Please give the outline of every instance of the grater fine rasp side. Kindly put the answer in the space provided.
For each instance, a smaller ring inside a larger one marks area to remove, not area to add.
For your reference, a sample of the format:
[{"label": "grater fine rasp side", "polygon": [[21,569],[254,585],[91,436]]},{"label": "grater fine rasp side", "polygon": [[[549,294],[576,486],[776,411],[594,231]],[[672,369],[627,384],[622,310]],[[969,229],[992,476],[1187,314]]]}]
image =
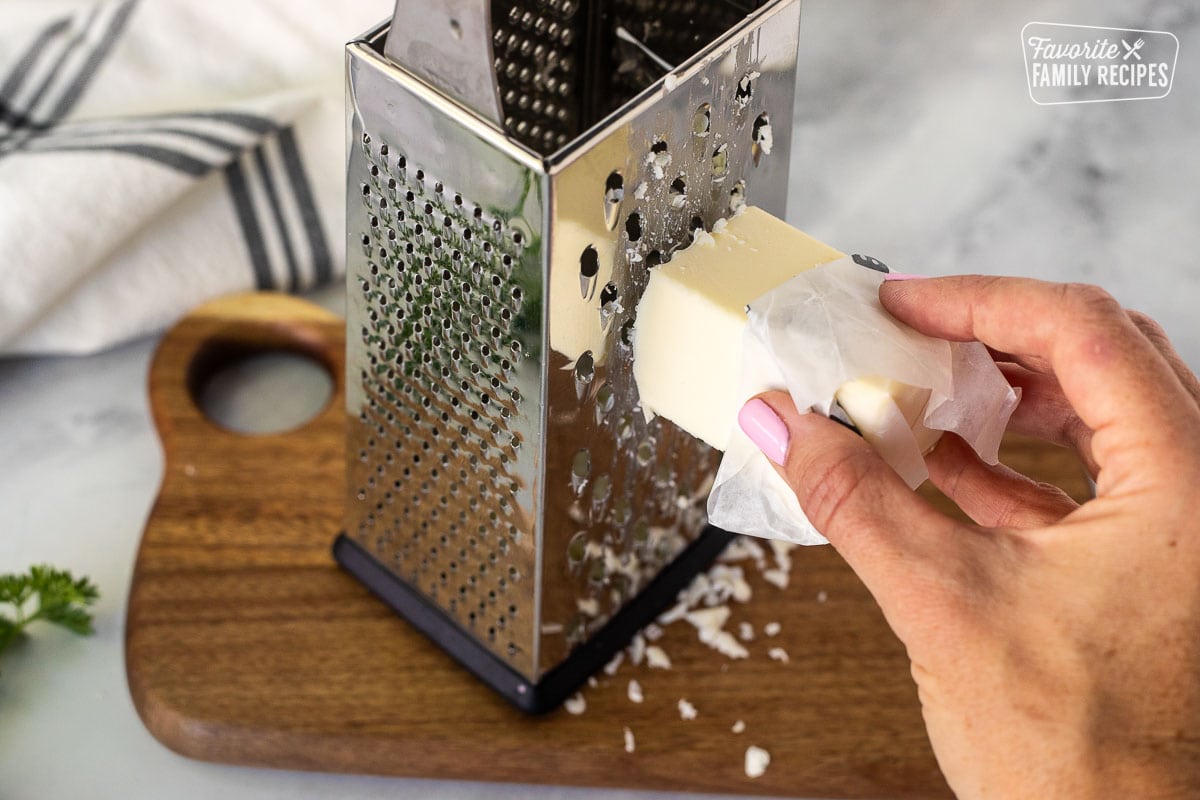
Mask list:
[{"label": "grater fine rasp side", "polygon": [[[784,214],[799,15],[798,0],[773,0],[750,14],[738,6],[720,33],[699,25],[655,28],[633,12],[696,4],[629,0],[566,8],[603,32],[580,28],[589,61],[574,61],[566,116],[532,136],[539,90],[510,95],[504,52],[494,55],[508,130],[499,128],[381,55],[385,26],[348,45],[350,148],[348,163],[348,510],[338,559],[502,694],[527,711],[553,706],[615,651],[716,553],[729,536],[705,526],[704,505],[719,455],[668,422],[642,413],[632,375],[630,339],[636,306],[651,270],[745,201]],[[492,13],[520,26],[545,3],[492,3]],[[637,38],[632,57],[613,27],[655,43],[662,53]],[[655,59],[676,64],[666,75]],[[564,0],[544,0],[563,14]],[[531,44],[525,57],[546,58]]]}]

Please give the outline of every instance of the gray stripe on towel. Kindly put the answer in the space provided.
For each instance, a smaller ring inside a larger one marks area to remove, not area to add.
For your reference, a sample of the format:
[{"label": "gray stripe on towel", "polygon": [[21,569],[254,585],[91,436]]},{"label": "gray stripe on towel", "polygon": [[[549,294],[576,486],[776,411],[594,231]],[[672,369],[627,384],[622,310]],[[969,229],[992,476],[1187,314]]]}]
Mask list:
[{"label": "gray stripe on towel", "polygon": [[88,56],[84,64],[77,72],[73,81],[59,98],[44,125],[53,125],[72,110],[97,73],[100,66],[110,52],[123,31],[135,7],[135,0],[124,0],[114,13],[104,34]]},{"label": "gray stripe on towel", "polygon": [[280,198],[273,179],[266,154],[266,141],[255,148],[253,154],[256,166],[280,236],[286,260],[288,272],[288,291],[296,291],[300,283],[299,269]]},{"label": "gray stripe on towel", "polygon": [[269,260],[249,189],[247,178],[240,161],[236,160],[226,167],[225,176],[255,276],[256,288],[261,289],[271,288],[273,284]]},{"label": "gray stripe on towel", "polygon": [[291,177],[294,192],[301,218],[301,223],[307,235],[312,255],[316,282],[322,285],[332,278],[332,259],[320,216],[315,203],[315,199],[303,163],[293,128],[289,127],[280,131],[279,138],[280,148],[286,170]]},{"label": "gray stripe on towel", "polygon": [[0,123],[6,123],[15,128],[29,123],[25,110],[17,109],[15,104],[17,95],[35,67],[40,56],[45,53],[51,41],[68,29],[71,20],[69,16],[60,19],[43,29],[36,37],[28,49],[17,61],[0,86]]}]

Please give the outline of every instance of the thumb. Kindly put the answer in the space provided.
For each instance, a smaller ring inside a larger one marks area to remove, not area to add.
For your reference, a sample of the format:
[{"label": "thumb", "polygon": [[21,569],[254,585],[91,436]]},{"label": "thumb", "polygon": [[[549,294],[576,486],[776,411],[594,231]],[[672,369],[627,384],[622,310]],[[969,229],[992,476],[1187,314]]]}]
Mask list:
[{"label": "thumb", "polygon": [[798,412],[788,392],[772,391],[750,400],[739,415],[739,425],[770,459],[793,490],[809,520],[830,541],[878,599],[904,591],[898,584],[912,568],[922,565],[936,569],[936,561],[953,553],[961,537],[960,526],[913,492],[860,436],[820,414]]}]

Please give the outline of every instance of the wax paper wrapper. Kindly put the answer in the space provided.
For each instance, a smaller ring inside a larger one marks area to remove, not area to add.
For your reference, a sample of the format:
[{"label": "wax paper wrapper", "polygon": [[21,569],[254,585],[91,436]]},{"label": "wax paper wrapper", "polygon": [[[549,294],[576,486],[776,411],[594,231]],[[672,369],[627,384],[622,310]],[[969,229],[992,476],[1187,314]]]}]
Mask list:
[{"label": "wax paper wrapper", "polygon": [[[788,390],[798,409],[836,416],[835,393],[845,382],[869,376],[887,378],[932,391],[922,419],[926,428],[957,433],[988,463],[997,464],[999,443],[1020,396],[1009,386],[982,343],[953,343],[920,334],[886,313],[877,297],[883,273],[861,265],[878,261],[849,256],[804,272],[751,303],[743,345],[742,395],[747,399],[768,389]],[[735,422],[707,504],[710,523],[729,531],[805,544],[822,544],[828,541],[810,524],[790,487]],[[913,489],[929,477],[917,440],[894,403],[877,451]]]}]

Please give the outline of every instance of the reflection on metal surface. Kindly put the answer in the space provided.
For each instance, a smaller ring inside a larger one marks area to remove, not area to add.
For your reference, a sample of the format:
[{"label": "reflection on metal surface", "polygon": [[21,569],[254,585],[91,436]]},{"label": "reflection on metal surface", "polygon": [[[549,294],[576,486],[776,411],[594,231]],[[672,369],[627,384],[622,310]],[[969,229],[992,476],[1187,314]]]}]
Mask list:
[{"label": "reflection on metal surface", "polygon": [[[346,530],[380,561],[526,678],[536,681],[629,601],[699,533],[717,454],[663,419],[649,419],[640,407],[631,367],[634,313],[650,271],[721,217],[748,201],[783,215],[791,130],[781,129],[765,148],[758,120],[791,118],[799,7],[797,0],[773,0],[748,19],[738,3],[666,3],[649,22],[642,0],[617,0],[598,18],[575,0],[494,1],[496,67],[507,133],[479,118],[379,54],[383,29],[349,48],[351,110],[348,382],[350,504]],[[662,68],[623,53],[617,42],[584,26],[585,18],[609,32],[617,23],[677,68],[661,82]],[[575,81],[547,118],[550,79]],[[621,110],[584,134],[581,130],[617,107]],[[577,56],[587,46],[599,47],[586,62]]]}]

